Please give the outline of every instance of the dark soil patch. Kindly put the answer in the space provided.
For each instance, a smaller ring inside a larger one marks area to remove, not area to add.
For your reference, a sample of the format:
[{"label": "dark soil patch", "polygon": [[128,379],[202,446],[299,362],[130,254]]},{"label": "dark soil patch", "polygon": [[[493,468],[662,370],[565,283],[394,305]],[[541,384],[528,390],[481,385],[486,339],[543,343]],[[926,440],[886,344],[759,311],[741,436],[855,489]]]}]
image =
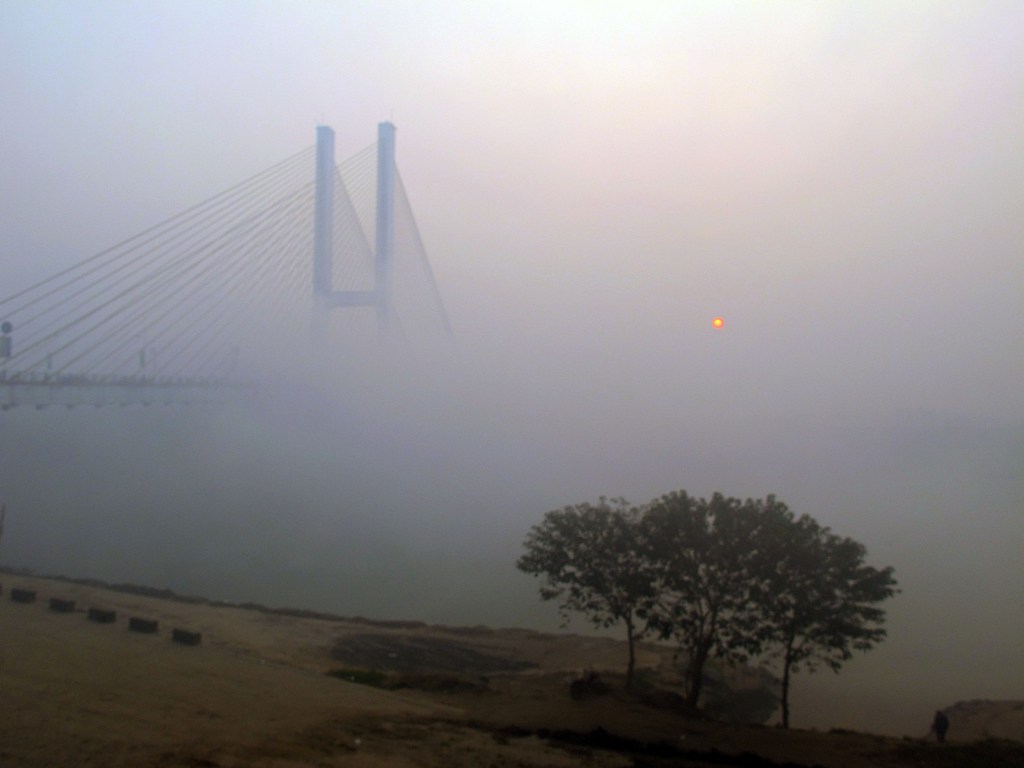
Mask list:
[{"label": "dark soil patch", "polygon": [[911,765],[924,765],[937,768],[1019,768],[1024,765],[1024,744],[1006,740],[991,739],[967,744],[948,743],[940,744],[907,740],[897,748],[897,757]]},{"label": "dark soil patch", "polygon": [[526,729],[513,726],[496,728],[472,721],[469,726],[490,731],[498,743],[508,743],[509,739],[535,736],[572,751],[587,750],[610,751],[630,755],[636,768],[709,768],[723,766],[730,768],[824,768],[820,765],[774,761],[753,753],[727,754],[715,749],[705,750],[686,750],[667,743],[647,743],[634,739],[617,735],[599,727],[587,732],[559,729]]},{"label": "dark soil patch", "polygon": [[455,673],[462,675],[482,675],[500,672],[514,672],[532,668],[533,664],[482,652],[466,645],[441,638],[377,634],[361,634],[342,637],[335,644],[330,657],[354,667],[402,672],[432,672]]}]

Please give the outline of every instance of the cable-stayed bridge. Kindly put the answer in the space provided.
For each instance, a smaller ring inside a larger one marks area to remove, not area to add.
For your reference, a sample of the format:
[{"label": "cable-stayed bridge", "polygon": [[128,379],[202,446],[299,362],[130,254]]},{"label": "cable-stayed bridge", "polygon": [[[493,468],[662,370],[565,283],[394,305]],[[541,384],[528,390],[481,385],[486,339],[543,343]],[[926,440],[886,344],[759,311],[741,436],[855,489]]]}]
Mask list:
[{"label": "cable-stayed bridge", "polygon": [[382,122],[376,143],[336,164],[332,129],[318,126],[316,144],[162,222],[0,300],[0,409],[18,406],[190,403],[219,399],[224,392],[272,376],[281,376],[312,344],[332,355],[345,340],[373,338],[402,339],[421,334],[450,335],[449,323],[395,161],[395,127]]}]

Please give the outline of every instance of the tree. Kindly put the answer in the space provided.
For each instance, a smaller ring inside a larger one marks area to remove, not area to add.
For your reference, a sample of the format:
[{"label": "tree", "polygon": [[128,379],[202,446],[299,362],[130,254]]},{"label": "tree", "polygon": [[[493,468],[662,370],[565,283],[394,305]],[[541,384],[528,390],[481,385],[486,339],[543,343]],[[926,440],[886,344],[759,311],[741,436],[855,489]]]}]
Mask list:
[{"label": "tree", "polygon": [[527,536],[517,568],[545,579],[539,593],[544,600],[561,599],[560,611],[582,611],[597,627],[625,624],[628,644],[627,687],[631,684],[635,666],[635,641],[650,631],[675,640],[686,657],[686,705],[695,709],[699,705],[706,663],[713,655],[733,663],[768,652],[782,658],[781,702],[783,725],[788,727],[791,673],[824,665],[837,672],[855,651],[866,651],[885,638],[884,611],[877,605],[898,592],[892,568],[877,569],[865,564],[866,548],[852,539],[839,537],[807,515],[798,518],[774,496],[742,501],[716,493],[708,500],[677,491],[654,500],[639,511],[618,498],[551,511]]},{"label": "tree", "polygon": [[866,548],[854,540],[838,536],[806,514],[795,520],[783,504],[778,506],[769,525],[763,531],[764,546],[761,551],[763,579],[758,583],[756,599],[763,613],[757,643],[773,650],[781,658],[783,670],[780,701],[783,727],[789,727],[789,695],[791,675],[803,666],[812,672],[822,663],[836,673],[855,651],[866,651],[885,638],[884,620],[885,613],[877,604],[898,593],[892,567],[877,569],[865,564]]},{"label": "tree", "polygon": [[601,498],[597,505],[585,503],[548,512],[541,523],[532,528],[524,543],[525,553],[517,562],[517,567],[525,572],[545,579],[539,590],[543,600],[561,599],[560,612],[567,621],[569,611],[582,612],[596,627],[608,627],[620,623],[625,624],[628,647],[626,688],[631,687],[635,666],[635,642],[644,633],[637,616],[637,607],[650,593],[651,581],[639,548],[638,511],[622,499]]},{"label": "tree", "polygon": [[685,702],[694,710],[698,705],[703,684],[705,663],[713,655],[735,661],[744,658],[747,648],[756,647],[759,612],[752,598],[756,580],[757,522],[752,506],[716,492],[710,500],[690,496],[682,490],[664,496],[648,505],[642,521],[644,552],[655,579],[641,610],[649,626],[664,639],[675,638],[686,657]]}]

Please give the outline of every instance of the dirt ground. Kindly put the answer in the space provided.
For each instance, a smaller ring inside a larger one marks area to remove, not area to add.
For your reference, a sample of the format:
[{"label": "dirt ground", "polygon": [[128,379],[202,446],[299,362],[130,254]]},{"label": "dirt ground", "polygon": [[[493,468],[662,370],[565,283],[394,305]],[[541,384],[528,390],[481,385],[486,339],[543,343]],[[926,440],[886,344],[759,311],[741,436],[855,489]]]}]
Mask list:
[{"label": "dirt ground", "polygon": [[[65,582],[3,574],[0,601],[0,766],[14,768],[53,766],[250,766],[259,767],[327,766],[508,766],[813,766],[859,768],[910,765],[957,765],[941,747],[858,733],[821,733],[725,724],[685,717],[677,710],[653,707],[620,688],[624,646],[612,640],[518,630],[430,627],[413,623],[305,618],[238,608],[169,601]],[[337,669],[376,669],[436,683],[422,689],[383,690],[325,674]],[[989,717],[990,736],[1012,737],[1020,702],[1004,702],[998,713],[972,702],[960,719]],[[564,680],[584,668],[600,669],[611,685],[610,693],[572,701]],[[665,662],[665,650],[644,646],[638,662],[652,676]],[[159,621],[158,633],[143,634],[127,630],[130,616]],[[188,646],[170,641],[173,628],[203,633],[200,645]],[[86,619],[87,609],[116,610],[116,621],[105,624]],[[36,602],[24,604],[9,599],[12,588],[35,591]],[[49,601],[54,597],[75,602],[73,612],[51,611]],[[445,680],[476,681],[470,686],[446,685]]]}]

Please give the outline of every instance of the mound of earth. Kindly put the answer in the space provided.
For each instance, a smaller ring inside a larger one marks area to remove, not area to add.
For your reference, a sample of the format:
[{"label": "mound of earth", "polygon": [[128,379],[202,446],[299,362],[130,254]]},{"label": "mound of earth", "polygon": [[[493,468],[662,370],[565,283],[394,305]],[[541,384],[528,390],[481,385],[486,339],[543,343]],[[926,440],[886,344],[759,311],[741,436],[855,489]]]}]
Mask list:
[{"label": "mound of earth", "polygon": [[969,741],[985,739],[1000,739],[1024,742],[1024,701],[1015,700],[1009,701],[973,700],[959,702],[944,710],[950,721],[949,740],[954,741]]}]

